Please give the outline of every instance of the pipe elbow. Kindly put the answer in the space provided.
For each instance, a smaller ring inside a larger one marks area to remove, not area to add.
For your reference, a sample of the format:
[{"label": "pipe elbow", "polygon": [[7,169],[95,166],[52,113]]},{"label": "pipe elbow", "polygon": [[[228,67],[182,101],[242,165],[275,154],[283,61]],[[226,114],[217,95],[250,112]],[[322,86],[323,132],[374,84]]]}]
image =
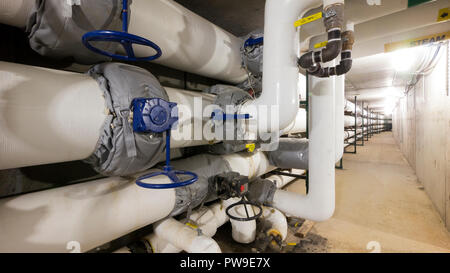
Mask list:
[{"label": "pipe elbow", "polygon": [[336,68],[336,75],[341,75],[345,74],[351,70],[352,66],[352,59],[345,59],[340,62],[340,63]]},{"label": "pipe elbow", "polygon": [[339,56],[342,44],[341,45],[341,40],[334,40],[329,42],[328,42],[327,46],[322,50],[321,55],[321,61],[324,63],[328,62],[333,60]]},{"label": "pipe elbow", "polygon": [[321,222],[329,220],[334,214],[335,208],[334,203],[332,206],[326,207],[316,211],[309,219],[310,220],[317,222]]},{"label": "pipe elbow", "polygon": [[314,64],[313,60],[313,56],[314,52],[310,51],[311,52],[306,53],[299,58],[298,61],[298,65],[303,68],[306,69],[310,68]]}]

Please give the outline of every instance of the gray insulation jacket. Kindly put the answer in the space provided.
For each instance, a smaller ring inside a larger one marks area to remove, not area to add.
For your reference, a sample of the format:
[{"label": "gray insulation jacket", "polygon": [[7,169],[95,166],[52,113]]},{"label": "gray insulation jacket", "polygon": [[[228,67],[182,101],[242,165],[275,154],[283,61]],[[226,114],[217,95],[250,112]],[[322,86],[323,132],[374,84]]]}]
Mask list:
[{"label": "gray insulation jacket", "polygon": [[[82,42],[82,36],[86,33],[95,30],[111,30],[120,31],[122,24],[121,14],[122,14],[122,0],[80,0],[80,5],[74,4],[71,5],[69,1],[63,0],[37,0],[35,10],[33,10],[28,21],[27,30],[29,33],[29,42],[32,49],[42,55],[60,59],[69,57],[73,57],[76,62],[84,64],[92,64],[110,60],[110,58],[93,52],[86,48]],[[92,42],[96,47],[108,52],[114,53],[117,49],[118,43],[104,42]]]},{"label": "gray insulation jacket", "polygon": [[91,164],[96,171],[104,175],[111,176],[122,176],[134,174],[150,168],[159,162],[164,151],[165,145],[165,140],[162,133],[137,133],[133,131],[131,116],[131,103],[134,98],[161,98],[168,101],[168,96],[166,92],[155,77],[148,71],[138,67],[120,63],[104,63],[94,66],[88,73],[97,81],[104,93],[107,108],[109,112],[102,129],[100,138],[97,144],[95,152],[88,158],[85,161]]}]

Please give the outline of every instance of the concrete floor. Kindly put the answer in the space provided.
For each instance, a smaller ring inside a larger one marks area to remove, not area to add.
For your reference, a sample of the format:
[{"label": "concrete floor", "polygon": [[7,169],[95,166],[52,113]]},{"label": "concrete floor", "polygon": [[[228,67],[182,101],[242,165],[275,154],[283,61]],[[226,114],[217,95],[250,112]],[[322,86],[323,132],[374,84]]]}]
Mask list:
[{"label": "concrete floor", "polygon": [[[382,252],[450,252],[450,235],[429,198],[418,181],[413,170],[401,153],[390,131],[373,136],[364,147],[358,147],[358,154],[344,154],[344,170],[336,170],[336,209],[333,218],[328,221],[316,224],[310,233],[323,237],[327,239],[327,252],[370,252],[378,250]],[[304,192],[304,183],[299,181],[288,186],[288,191]]]}]

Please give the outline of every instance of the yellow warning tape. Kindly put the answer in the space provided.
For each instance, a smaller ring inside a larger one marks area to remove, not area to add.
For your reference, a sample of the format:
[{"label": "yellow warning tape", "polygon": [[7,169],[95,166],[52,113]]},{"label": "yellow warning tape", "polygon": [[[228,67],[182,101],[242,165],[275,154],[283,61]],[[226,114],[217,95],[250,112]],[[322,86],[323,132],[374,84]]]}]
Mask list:
[{"label": "yellow warning tape", "polygon": [[323,41],[325,42],[318,43],[314,45],[315,50],[316,49],[318,48],[325,47],[327,45],[328,41]]},{"label": "yellow warning tape", "polygon": [[322,18],[322,12],[319,12],[315,14],[309,16],[296,21],[295,23],[294,21],[294,26],[297,27],[301,26],[308,23],[312,22],[321,18]]},{"label": "yellow warning tape", "polygon": [[256,147],[254,143],[250,143],[252,144],[246,144],[246,146],[245,146],[248,152],[252,152],[254,151]]},{"label": "yellow warning tape", "polygon": [[298,244],[296,243],[287,243],[288,246],[295,246]]},{"label": "yellow warning tape", "polygon": [[199,227],[194,224],[188,222],[184,225],[186,225],[194,229],[197,229]]},{"label": "yellow warning tape", "polygon": [[448,7],[446,8],[440,9],[438,15],[437,22],[445,21],[450,19],[450,7]]}]

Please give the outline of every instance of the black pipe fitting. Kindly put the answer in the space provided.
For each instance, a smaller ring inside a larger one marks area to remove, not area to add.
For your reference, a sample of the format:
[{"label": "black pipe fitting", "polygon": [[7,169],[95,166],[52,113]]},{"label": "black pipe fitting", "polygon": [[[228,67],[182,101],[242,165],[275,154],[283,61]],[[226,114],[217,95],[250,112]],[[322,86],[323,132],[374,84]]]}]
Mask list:
[{"label": "black pipe fitting", "polygon": [[351,51],[345,51],[341,53],[341,59],[340,64],[335,67],[322,68],[319,63],[313,66],[309,69],[307,70],[309,74],[321,78],[333,76],[339,76],[345,74],[350,71],[350,70],[352,66]]},{"label": "black pipe fitting", "polygon": [[316,63],[325,63],[330,61],[336,58],[339,54],[342,46],[341,35],[341,29],[333,29],[328,32],[328,42],[325,48],[320,51],[315,52],[311,51],[302,55],[298,61],[298,65],[304,69],[308,69]]}]

